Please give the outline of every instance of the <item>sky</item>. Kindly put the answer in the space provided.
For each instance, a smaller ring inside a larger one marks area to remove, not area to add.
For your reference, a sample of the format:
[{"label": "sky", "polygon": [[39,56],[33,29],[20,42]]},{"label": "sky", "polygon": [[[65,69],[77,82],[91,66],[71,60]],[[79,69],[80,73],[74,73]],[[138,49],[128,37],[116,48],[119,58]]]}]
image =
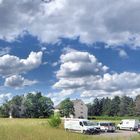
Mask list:
[{"label": "sky", "polygon": [[140,1],[138,0],[86,0],[19,0],[0,0],[0,103],[2,103],[6,100],[11,98],[16,95],[22,95],[31,92],[42,92],[43,95],[52,99],[55,104],[56,104],[68,97],[72,99],[81,99],[87,103],[93,101],[94,98],[110,97],[127,95],[128,96],[134,97],[140,93],[140,12]]}]

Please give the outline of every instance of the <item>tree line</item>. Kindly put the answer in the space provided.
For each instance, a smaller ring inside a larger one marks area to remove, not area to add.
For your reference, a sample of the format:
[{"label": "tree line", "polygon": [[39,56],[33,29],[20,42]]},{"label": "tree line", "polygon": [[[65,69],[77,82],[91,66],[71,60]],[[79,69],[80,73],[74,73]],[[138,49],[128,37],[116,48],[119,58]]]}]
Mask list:
[{"label": "tree line", "polygon": [[107,97],[105,98],[95,98],[92,103],[88,104],[87,103],[88,109],[88,115],[91,116],[140,116],[140,95],[138,95],[134,98],[128,97],[130,96],[128,96],[123,95],[125,96],[119,97],[120,96],[115,96],[115,97],[111,99]]},{"label": "tree line", "polygon": [[2,116],[9,117],[9,115],[12,115],[12,117],[17,118],[31,118],[48,117],[53,114],[53,105],[54,105],[51,99],[47,97],[42,95],[41,92],[38,92],[34,94],[33,93],[29,93],[26,95],[18,95],[14,96],[11,100],[7,101],[2,105],[0,107],[0,114],[1,118]]},{"label": "tree line", "polygon": [[[53,101],[49,98],[45,96],[43,96],[41,92],[38,92],[34,94],[33,93],[29,93],[25,95],[17,95],[15,96],[10,100],[5,101],[0,107],[0,116],[9,117],[10,113],[14,118],[44,118],[49,117],[54,114],[54,105]],[[132,98],[128,96],[121,96],[123,97],[115,96],[115,97],[111,99],[107,97],[105,98],[95,98],[92,103],[87,104],[88,110],[88,116],[140,116],[140,95],[138,95],[134,98]],[[60,110],[60,116],[64,116],[69,117],[70,113],[74,115],[74,107],[73,102],[69,99],[71,98],[67,98],[61,102],[59,110]]]}]

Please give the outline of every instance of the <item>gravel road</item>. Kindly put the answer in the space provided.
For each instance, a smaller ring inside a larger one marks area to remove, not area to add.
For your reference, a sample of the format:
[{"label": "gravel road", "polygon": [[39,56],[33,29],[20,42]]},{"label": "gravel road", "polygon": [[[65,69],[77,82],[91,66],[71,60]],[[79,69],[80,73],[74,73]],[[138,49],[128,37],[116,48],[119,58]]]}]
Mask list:
[{"label": "gravel road", "polygon": [[136,135],[140,135],[140,134],[134,131],[126,131],[120,130],[116,130],[116,132],[112,133],[102,133],[98,136],[109,137],[113,137],[111,138],[116,137],[124,137],[125,140],[128,140],[126,139],[132,137]]}]

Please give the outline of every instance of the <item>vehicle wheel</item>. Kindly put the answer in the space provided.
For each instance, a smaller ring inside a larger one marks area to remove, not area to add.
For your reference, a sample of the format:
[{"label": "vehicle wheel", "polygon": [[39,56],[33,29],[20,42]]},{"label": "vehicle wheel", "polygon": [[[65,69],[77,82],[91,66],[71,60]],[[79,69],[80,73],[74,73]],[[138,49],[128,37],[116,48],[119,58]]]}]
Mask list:
[{"label": "vehicle wheel", "polygon": [[120,127],[117,127],[118,130],[120,130]]},{"label": "vehicle wheel", "polygon": [[83,134],[86,134],[86,132],[87,131],[83,130]]}]

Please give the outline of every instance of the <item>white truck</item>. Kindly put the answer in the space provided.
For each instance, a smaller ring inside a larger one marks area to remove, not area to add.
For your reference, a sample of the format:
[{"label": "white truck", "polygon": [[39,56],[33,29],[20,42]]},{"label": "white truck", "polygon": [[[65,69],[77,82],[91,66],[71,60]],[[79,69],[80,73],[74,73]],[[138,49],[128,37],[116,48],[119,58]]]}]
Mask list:
[{"label": "white truck", "polygon": [[122,122],[118,124],[117,127],[117,128],[121,130],[121,129],[125,130],[129,130],[133,131],[138,129],[139,120],[133,119],[125,119],[121,121]]},{"label": "white truck", "polygon": [[100,129],[97,125],[97,124],[90,121],[86,119],[76,119],[72,118],[74,119],[70,118],[66,118],[64,121],[64,126],[65,130],[69,130],[82,133],[87,134],[95,134],[100,133]]}]

